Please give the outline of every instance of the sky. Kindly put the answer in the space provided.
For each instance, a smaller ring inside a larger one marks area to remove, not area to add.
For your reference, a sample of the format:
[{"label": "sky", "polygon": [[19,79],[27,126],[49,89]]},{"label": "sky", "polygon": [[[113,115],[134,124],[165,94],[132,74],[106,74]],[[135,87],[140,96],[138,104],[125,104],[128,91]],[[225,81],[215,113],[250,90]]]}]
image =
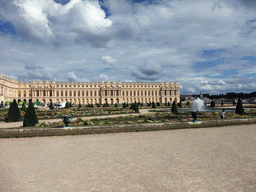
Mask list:
[{"label": "sky", "polygon": [[231,92],[254,92],[256,87],[256,0],[98,0],[0,0],[0,73],[18,81],[47,80],[82,82],[120,81],[125,82],[179,82],[181,94],[195,94],[204,93],[217,94]]}]

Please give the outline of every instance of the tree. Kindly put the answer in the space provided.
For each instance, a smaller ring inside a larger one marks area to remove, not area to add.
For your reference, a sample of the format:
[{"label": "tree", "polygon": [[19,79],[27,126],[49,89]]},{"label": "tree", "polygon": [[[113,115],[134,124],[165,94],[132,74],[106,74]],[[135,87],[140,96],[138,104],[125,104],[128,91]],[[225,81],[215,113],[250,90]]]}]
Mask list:
[{"label": "tree", "polygon": [[234,99],[233,101],[233,105],[236,105],[236,103]]},{"label": "tree", "polygon": [[211,102],[210,108],[211,107],[215,107],[215,103],[213,99]]},{"label": "tree", "polygon": [[139,104],[135,104],[135,109],[134,109],[136,113],[139,113]]},{"label": "tree", "polygon": [[160,104],[161,103],[157,102],[157,106],[160,106]]},{"label": "tree", "polygon": [[26,112],[26,107],[25,102],[23,102],[21,110],[22,111]]},{"label": "tree", "polygon": [[67,102],[65,105],[65,108],[69,108],[70,106],[71,105]]},{"label": "tree", "polygon": [[[53,105],[51,100],[49,108],[51,110],[53,110]],[[65,107],[66,109],[67,104],[66,102]]]},{"label": "tree", "polygon": [[182,102],[180,100],[179,107],[182,108]]},{"label": "tree", "polygon": [[152,108],[156,108],[156,106],[154,102],[152,102]]},{"label": "tree", "polygon": [[221,105],[225,104],[224,103],[223,99],[222,101],[221,99]]},{"label": "tree", "polygon": [[33,126],[37,124],[38,122],[38,117],[37,117],[33,103],[30,101],[23,121],[23,127]]},{"label": "tree", "polygon": [[170,106],[170,102],[169,103],[168,101],[167,106]]},{"label": "tree", "polygon": [[244,113],[243,104],[242,106],[242,101],[239,99],[237,103],[236,109],[236,113],[239,114],[243,114]]},{"label": "tree", "polygon": [[190,106],[190,102],[189,101],[185,104],[188,106]]},{"label": "tree", "polygon": [[118,108],[116,107],[118,107],[117,102],[114,107]]},{"label": "tree", "polygon": [[21,120],[22,118],[21,119],[21,114],[16,101],[15,98],[12,103],[11,102],[8,114],[8,121],[11,122],[16,122]]},{"label": "tree", "polygon": [[171,111],[176,114],[178,113],[177,108],[177,106],[175,100],[172,104],[172,108]]}]

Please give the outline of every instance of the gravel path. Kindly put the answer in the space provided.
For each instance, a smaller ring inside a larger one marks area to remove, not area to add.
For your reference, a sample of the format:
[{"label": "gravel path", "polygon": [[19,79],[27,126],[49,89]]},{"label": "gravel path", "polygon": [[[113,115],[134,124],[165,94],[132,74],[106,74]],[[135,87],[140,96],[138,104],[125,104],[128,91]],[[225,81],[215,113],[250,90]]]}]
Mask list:
[{"label": "gravel path", "polygon": [[[23,126],[23,122],[21,121],[19,122],[10,122],[8,123],[4,122],[0,122],[0,128],[10,128]],[[132,114],[117,114],[115,115],[110,115],[98,116],[82,117],[80,118],[85,120],[87,119],[98,118],[100,119],[103,118],[111,117],[115,118],[113,117],[124,116],[128,116]],[[44,122],[56,122],[64,120],[60,118],[58,119],[53,119],[39,120],[39,123]],[[151,113],[148,111],[152,109],[140,109],[140,114],[146,114]],[[73,120],[77,119],[78,118],[73,118]],[[136,115],[140,115],[138,114],[133,114]]]},{"label": "gravel path", "polygon": [[67,192],[104,191],[149,191],[156,192],[160,191],[183,192],[256,192],[256,125],[245,125],[229,127],[200,129],[189,129],[147,132],[89,135],[57,137],[49,137],[0,139],[0,191],[9,192],[56,192],[63,191]]}]

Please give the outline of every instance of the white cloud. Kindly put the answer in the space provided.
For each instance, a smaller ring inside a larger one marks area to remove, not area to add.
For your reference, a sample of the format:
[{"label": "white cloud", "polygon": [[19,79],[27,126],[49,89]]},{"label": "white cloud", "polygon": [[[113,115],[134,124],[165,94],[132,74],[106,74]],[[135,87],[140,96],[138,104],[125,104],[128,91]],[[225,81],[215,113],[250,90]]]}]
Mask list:
[{"label": "white cloud", "polygon": [[101,59],[105,62],[111,64],[115,63],[116,61],[117,63],[117,60],[108,55],[104,55],[106,56],[102,56]]},{"label": "white cloud", "polygon": [[[140,3],[134,4],[130,1],[120,0],[105,0],[104,4],[112,14],[107,18],[98,1],[88,0],[72,0],[64,6],[51,0],[18,0],[12,1],[0,0],[0,10],[0,18],[12,22],[19,36],[15,39],[8,35],[0,35],[0,65],[2,73],[13,75],[19,79],[48,78],[55,78],[60,81],[71,80],[83,81],[85,78],[89,81],[113,80],[164,81],[180,81],[182,92],[194,92],[207,91],[211,92],[252,90],[256,88],[253,76],[256,72],[256,65],[247,60],[239,60],[248,55],[255,55],[256,48],[255,29],[255,21],[256,14],[251,7],[250,1],[219,1],[164,0],[160,1],[156,4]],[[225,51],[211,59],[223,59],[223,63],[203,69],[194,68],[195,62],[211,60],[202,56],[203,50],[219,50],[220,48]],[[223,72],[236,69],[237,73],[232,73],[223,77]],[[241,77],[246,77],[249,73],[252,77],[245,80]],[[112,66],[107,68],[106,63]]]}]

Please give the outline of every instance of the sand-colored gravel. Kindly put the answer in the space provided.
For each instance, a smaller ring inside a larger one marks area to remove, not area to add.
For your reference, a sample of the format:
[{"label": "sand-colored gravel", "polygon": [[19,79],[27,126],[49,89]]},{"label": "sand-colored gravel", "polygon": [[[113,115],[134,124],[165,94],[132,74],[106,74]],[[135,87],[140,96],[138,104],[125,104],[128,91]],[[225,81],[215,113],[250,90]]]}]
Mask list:
[{"label": "sand-colored gravel", "polygon": [[108,134],[56,137],[49,137],[0,139],[0,191],[7,192],[49,192],[97,191],[149,191],[156,192],[160,191],[183,192],[256,192],[256,125],[251,125],[215,128],[173,130],[149,132]]}]

